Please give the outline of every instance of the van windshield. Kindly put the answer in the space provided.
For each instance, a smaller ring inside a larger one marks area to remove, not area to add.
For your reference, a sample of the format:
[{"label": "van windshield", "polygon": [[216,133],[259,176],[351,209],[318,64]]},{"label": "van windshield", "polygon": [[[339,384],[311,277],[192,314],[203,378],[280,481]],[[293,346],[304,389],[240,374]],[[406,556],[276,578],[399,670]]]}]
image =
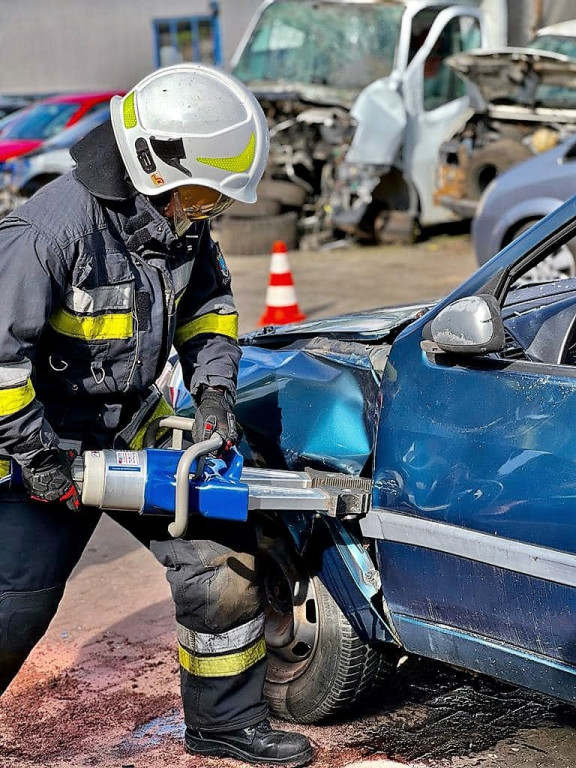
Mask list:
[{"label": "van windshield", "polygon": [[266,7],[234,69],[234,75],[247,84],[253,85],[258,82],[292,83],[360,90],[375,80],[389,75],[392,71],[403,11],[403,7],[397,4],[383,5],[370,3],[312,2],[300,2],[293,0],[279,0]]}]

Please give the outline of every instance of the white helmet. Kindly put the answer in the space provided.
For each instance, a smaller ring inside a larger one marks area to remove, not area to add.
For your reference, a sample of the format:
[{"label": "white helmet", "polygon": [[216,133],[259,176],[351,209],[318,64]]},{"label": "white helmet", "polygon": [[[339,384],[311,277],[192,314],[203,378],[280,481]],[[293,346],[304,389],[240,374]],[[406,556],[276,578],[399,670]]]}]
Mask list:
[{"label": "white helmet", "polygon": [[111,99],[111,119],[117,143],[128,173],[137,190],[146,195],[156,195],[186,185],[197,185],[210,188],[232,199],[248,203],[256,202],[256,189],[266,166],[269,144],[268,129],[265,115],[253,94],[238,80],[218,69],[204,65],[185,63],[157,70],[142,80],[125,97],[115,96]]}]

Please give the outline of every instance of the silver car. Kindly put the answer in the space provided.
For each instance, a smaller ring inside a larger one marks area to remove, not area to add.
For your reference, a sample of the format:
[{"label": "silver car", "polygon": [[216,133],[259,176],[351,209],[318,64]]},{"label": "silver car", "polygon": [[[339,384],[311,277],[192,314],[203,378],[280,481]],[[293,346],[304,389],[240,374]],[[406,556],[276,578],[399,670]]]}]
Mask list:
[{"label": "silver car", "polygon": [[[478,264],[482,265],[504,247],[576,193],[576,137],[572,136],[552,149],[519,164],[498,176],[488,187],[481,198],[472,223],[472,237]],[[539,281],[576,276],[576,241],[570,241],[539,265],[538,271],[530,274],[531,279]]]}]

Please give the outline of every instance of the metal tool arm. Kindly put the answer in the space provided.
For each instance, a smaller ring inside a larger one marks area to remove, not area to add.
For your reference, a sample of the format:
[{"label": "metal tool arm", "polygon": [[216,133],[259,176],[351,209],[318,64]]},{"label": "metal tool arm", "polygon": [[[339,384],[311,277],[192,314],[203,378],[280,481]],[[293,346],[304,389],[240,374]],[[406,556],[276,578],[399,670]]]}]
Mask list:
[{"label": "metal tool arm", "polygon": [[173,429],[172,440],[172,447],[178,449],[182,449],[183,435],[184,431],[192,431],[194,424],[194,419],[185,417],[175,416],[168,416],[155,419],[149,424],[144,434],[143,443],[143,448],[154,447],[157,433],[161,428]]},{"label": "metal tool arm", "polygon": [[223,443],[222,437],[217,433],[208,440],[197,443],[188,448],[183,454],[178,464],[176,475],[175,519],[168,527],[169,534],[175,538],[183,536],[186,532],[188,520],[189,483],[190,467],[195,460],[220,448]]}]

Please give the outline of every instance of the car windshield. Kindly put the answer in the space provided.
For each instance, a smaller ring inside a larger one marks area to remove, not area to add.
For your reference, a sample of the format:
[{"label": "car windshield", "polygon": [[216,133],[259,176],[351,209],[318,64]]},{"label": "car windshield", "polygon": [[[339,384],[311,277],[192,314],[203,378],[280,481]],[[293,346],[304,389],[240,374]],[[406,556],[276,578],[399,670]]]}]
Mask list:
[{"label": "car windshield", "polygon": [[12,121],[8,125],[0,134],[0,139],[27,139],[46,140],[63,129],[69,119],[80,106],[77,102],[39,104],[28,109]]},{"label": "car windshield", "polygon": [[532,40],[527,46],[541,50],[565,55],[576,59],[576,38],[556,35],[541,35]]},{"label": "car windshield", "polygon": [[102,109],[82,119],[68,128],[60,132],[41,146],[46,149],[61,149],[70,148],[86,134],[109,118],[110,114],[109,106]]},{"label": "car windshield", "polygon": [[17,112],[13,112],[3,116],[0,120],[0,134],[17,116]]},{"label": "car windshield", "polygon": [[263,13],[237,63],[233,73],[246,84],[261,81],[288,82],[310,85],[322,85],[345,89],[362,89],[376,79],[389,75],[392,70],[403,10],[400,5],[349,4],[344,8],[341,3],[322,2],[314,3],[280,0],[269,6]]},{"label": "car windshield", "polygon": [[[572,109],[576,108],[576,87],[561,85],[541,85],[536,88],[535,101],[538,106],[568,108]],[[576,38],[557,35],[548,34],[535,37],[527,46],[547,52],[561,54],[576,59]]]}]

